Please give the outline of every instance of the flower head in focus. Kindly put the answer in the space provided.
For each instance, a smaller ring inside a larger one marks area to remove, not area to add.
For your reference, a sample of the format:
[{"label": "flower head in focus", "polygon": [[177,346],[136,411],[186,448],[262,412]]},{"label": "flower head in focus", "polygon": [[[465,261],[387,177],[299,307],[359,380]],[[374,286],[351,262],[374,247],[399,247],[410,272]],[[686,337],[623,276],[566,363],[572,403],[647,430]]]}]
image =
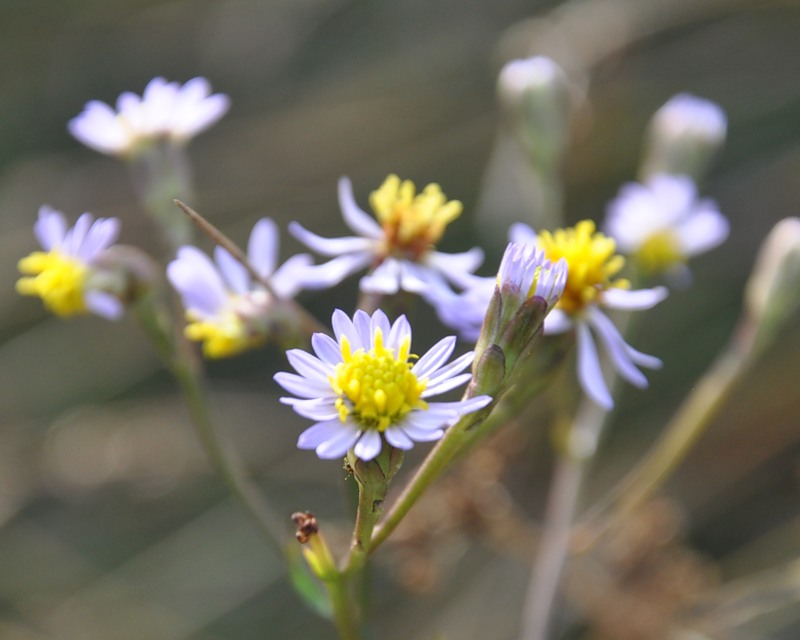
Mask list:
[{"label": "flower head in focus", "polygon": [[117,296],[105,290],[105,283],[99,263],[105,253],[115,242],[119,233],[119,220],[115,218],[99,218],[95,220],[91,214],[83,213],[69,230],[63,214],[45,205],[41,207],[34,230],[43,251],[36,251],[19,261],[18,267],[23,276],[16,282],[16,289],[20,294],[40,297],[46,308],[55,314],[64,317],[90,312],[108,319],[118,319],[125,309]]},{"label": "flower head in focus", "polygon": [[729,229],[727,219],[720,213],[712,200],[698,200],[694,181],[687,176],[676,176],[665,174],[657,174],[649,178],[645,184],[631,183],[624,185],[617,196],[608,206],[605,227],[606,233],[615,239],[621,252],[631,256],[645,272],[653,274],[663,273],[688,274],[685,265],[688,258],[714,248],[726,239]]},{"label": "flower head in focus", "polygon": [[448,225],[460,215],[463,206],[457,201],[447,201],[439,186],[431,183],[418,195],[413,182],[390,175],[379,189],[371,193],[370,200],[375,218],[362,211],[355,201],[349,179],[343,177],[339,182],[339,200],[345,222],[358,236],[330,239],[320,237],[295,222],[290,225],[291,234],[315,251],[333,259],[308,271],[304,286],[311,288],[323,288],[335,285],[351,274],[365,268],[372,270],[360,280],[360,290],[366,293],[393,294],[401,290],[419,293],[430,287],[449,291],[448,281],[459,283],[469,277],[484,258],[479,248],[460,254],[446,254],[433,250]]},{"label": "flower head in focus", "polygon": [[134,156],[158,140],[166,140],[181,145],[212,125],[226,113],[229,107],[229,98],[222,94],[211,94],[209,81],[201,77],[195,78],[182,85],[157,76],[147,84],[142,97],[128,91],[120,95],[116,104],[116,110],[101,101],[90,101],[79,115],[69,121],[68,128],[71,134],[82,143],[102,153],[124,157]]},{"label": "flower head in focus", "polygon": [[182,298],[188,322],[185,332],[189,339],[203,343],[203,353],[211,359],[231,356],[261,345],[270,335],[270,315],[273,308],[273,295],[282,300],[294,296],[300,288],[299,273],[311,263],[310,255],[302,254],[292,257],[276,270],[278,247],[278,234],[275,222],[264,217],[253,227],[248,244],[248,260],[260,277],[270,285],[270,291],[253,279],[247,269],[225,249],[219,246],[214,249],[214,261],[194,246],[183,246],[178,250],[177,257],[167,267],[168,278]]},{"label": "flower head in focus", "polygon": [[564,260],[567,264],[568,272],[563,294],[555,308],[544,320],[545,334],[555,334],[575,329],[578,352],[578,377],[585,392],[594,402],[607,409],[613,408],[613,400],[603,376],[593,334],[598,338],[620,376],[640,388],[647,387],[647,380],[637,366],[656,368],[662,366],[659,359],[639,352],[626,343],[622,335],[603,311],[603,308],[637,310],[650,308],[665,298],[668,293],[664,287],[649,289],[629,290],[630,282],[616,277],[624,265],[624,257],[615,253],[615,241],[596,231],[593,221],[585,220],[572,227],[537,234],[525,224],[514,225],[511,234],[514,241],[539,247],[550,261]]},{"label": "flower head in focus", "polygon": [[435,441],[442,436],[445,428],[462,416],[486,406],[492,399],[486,395],[455,402],[428,402],[428,398],[460,386],[471,378],[471,373],[459,373],[471,364],[474,354],[468,353],[447,364],[455,346],[455,337],[443,338],[412,365],[411,328],[405,316],[401,316],[392,324],[380,309],[371,316],[358,310],[352,320],[341,310],[336,310],[331,319],[336,340],[322,333],[313,334],[312,345],[315,355],[296,349],[287,351],[287,358],[298,374],[279,372],[274,378],[283,388],[298,397],[283,397],[280,401],[291,406],[300,415],[316,422],[299,436],[298,448],[315,450],[321,459],[341,458],[351,447],[359,460],[370,461],[382,451],[383,441],[394,447],[405,450],[411,449],[415,442]]}]

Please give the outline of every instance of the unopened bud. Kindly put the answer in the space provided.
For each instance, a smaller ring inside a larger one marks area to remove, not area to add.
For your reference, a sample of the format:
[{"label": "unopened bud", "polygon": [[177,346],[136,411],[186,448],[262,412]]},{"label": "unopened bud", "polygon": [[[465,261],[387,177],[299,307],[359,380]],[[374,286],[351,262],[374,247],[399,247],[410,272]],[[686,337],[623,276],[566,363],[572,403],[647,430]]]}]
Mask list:
[{"label": "unopened bud", "polygon": [[660,173],[679,175],[687,175],[698,181],[704,176],[713,157],[724,143],[727,129],[727,118],[720,106],[711,101],[688,94],[678,94],[665,103],[651,118],[647,135],[647,144],[641,171],[641,179]]},{"label": "unopened bud", "polygon": [[563,69],[549,58],[540,56],[530,58],[514,60],[506,64],[500,72],[498,80],[498,96],[509,124],[525,146],[532,160],[537,166],[551,168],[559,162],[567,142],[571,112],[569,80]]},{"label": "unopened bud", "polygon": [[485,349],[474,367],[474,372],[469,395],[473,396],[486,394],[493,396],[497,395],[505,380],[506,372],[506,359],[502,348],[495,343]]},{"label": "unopened bud", "polygon": [[746,309],[755,334],[756,343],[761,346],[772,339],[786,321],[800,305],[800,218],[794,217],[784,219],[777,223],[763,243],[757,258],[755,266],[746,288]]}]

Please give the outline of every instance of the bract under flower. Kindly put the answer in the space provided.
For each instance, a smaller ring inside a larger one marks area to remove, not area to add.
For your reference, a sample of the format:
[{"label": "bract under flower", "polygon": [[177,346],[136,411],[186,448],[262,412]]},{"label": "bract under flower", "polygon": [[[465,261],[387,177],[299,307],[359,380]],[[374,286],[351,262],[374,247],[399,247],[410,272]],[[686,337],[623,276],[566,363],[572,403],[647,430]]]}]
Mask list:
[{"label": "bract under flower", "polygon": [[486,395],[456,402],[429,402],[429,398],[462,385],[472,377],[470,373],[459,373],[471,364],[474,355],[470,352],[447,364],[455,346],[455,337],[443,338],[412,365],[411,346],[411,328],[404,315],[391,324],[383,312],[379,310],[371,315],[358,310],[352,320],[341,310],[336,310],[332,318],[335,340],[324,334],[314,334],[312,338],[313,355],[299,349],[289,350],[286,356],[298,374],[279,372],[274,379],[285,389],[296,396],[280,398],[299,414],[317,422],[299,436],[298,448],[315,449],[319,457],[325,459],[342,457],[351,448],[360,460],[368,461],[376,457],[382,449],[384,441],[393,447],[408,450],[417,442],[435,441],[443,435],[444,429],[460,417],[486,406],[492,399]]}]

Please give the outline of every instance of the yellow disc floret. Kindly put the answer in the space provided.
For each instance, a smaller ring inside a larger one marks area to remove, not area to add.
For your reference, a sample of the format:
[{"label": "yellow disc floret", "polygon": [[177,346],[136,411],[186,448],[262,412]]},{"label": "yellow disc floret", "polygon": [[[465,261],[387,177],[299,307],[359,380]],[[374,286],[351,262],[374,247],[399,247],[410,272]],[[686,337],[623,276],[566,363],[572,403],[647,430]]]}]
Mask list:
[{"label": "yellow disc floret", "polygon": [[552,233],[546,231],[538,234],[538,243],[545,252],[547,258],[554,262],[562,258],[566,260],[568,267],[568,276],[564,292],[556,307],[570,313],[578,312],[594,301],[600,293],[610,288],[628,288],[631,284],[625,279],[611,280],[624,266],[624,257],[615,253],[616,245],[614,240],[596,231],[594,222],[585,219],[573,227],[557,230]]},{"label": "yellow disc floret", "polygon": [[266,341],[266,335],[255,335],[249,331],[243,318],[232,310],[212,321],[206,321],[195,318],[192,313],[187,313],[187,325],[184,332],[188,339],[202,343],[203,354],[209,358],[216,359],[234,356],[248,350],[261,346]]},{"label": "yellow disc floret", "polygon": [[378,328],[375,332],[373,349],[368,351],[361,349],[351,353],[350,343],[345,336],[341,336],[340,347],[343,361],[337,365],[330,379],[333,388],[339,397],[336,402],[340,419],[343,423],[349,416],[363,428],[376,429],[382,432],[413,409],[425,409],[428,405],[419,397],[426,387],[427,379],[419,380],[411,370],[409,359],[410,339],[405,339],[397,351],[384,347],[382,331]]},{"label": "yellow disc floret", "polygon": [[22,295],[38,296],[42,299],[45,307],[57,315],[66,317],[87,312],[84,297],[85,285],[90,272],[88,266],[73,257],[61,254],[57,251],[39,252],[32,253],[18,262],[18,268],[21,273],[29,277],[20,278],[16,284],[16,291]]},{"label": "yellow disc floret", "polygon": [[652,274],[666,271],[675,266],[686,262],[686,257],[681,249],[678,237],[672,229],[665,229],[649,236],[636,251],[634,258],[644,271]]},{"label": "yellow disc floret", "polygon": [[438,184],[428,184],[421,193],[417,194],[415,184],[409,180],[401,181],[397,175],[389,175],[380,188],[370,194],[370,203],[385,232],[387,254],[398,254],[408,257],[417,258],[438,242],[448,224],[454,220],[461,214],[463,207],[462,203],[454,200],[448,201]]}]

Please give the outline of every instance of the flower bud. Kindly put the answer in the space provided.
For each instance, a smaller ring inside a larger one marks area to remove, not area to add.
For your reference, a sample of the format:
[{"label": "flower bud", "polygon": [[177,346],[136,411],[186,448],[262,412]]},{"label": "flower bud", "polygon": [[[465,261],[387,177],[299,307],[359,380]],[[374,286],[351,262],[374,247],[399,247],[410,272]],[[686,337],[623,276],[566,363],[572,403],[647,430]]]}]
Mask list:
[{"label": "flower bud", "polygon": [[509,124],[526,148],[532,161],[537,167],[552,168],[559,162],[567,142],[571,110],[569,81],[563,69],[552,60],[541,55],[531,58],[514,60],[507,63],[500,72],[497,87],[499,100]]},{"label": "flower bud", "polygon": [[754,269],[747,285],[745,297],[746,310],[751,324],[756,346],[761,347],[771,340],[790,316],[800,305],[800,218],[793,217],[784,219],[777,223],[765,240],[758,255]]},{"label": "flower bud", "polygon": [[687,94],[678,94],[665,103],[653,116],[649,125],[646,150],[642,164],[641,175],[642,180],[659,173],[678,175],[687,175],[698,181],[704,176],[712,158],[725,141],[727,126],[727,119],[723,110],[716,104],[708,100]]}]

